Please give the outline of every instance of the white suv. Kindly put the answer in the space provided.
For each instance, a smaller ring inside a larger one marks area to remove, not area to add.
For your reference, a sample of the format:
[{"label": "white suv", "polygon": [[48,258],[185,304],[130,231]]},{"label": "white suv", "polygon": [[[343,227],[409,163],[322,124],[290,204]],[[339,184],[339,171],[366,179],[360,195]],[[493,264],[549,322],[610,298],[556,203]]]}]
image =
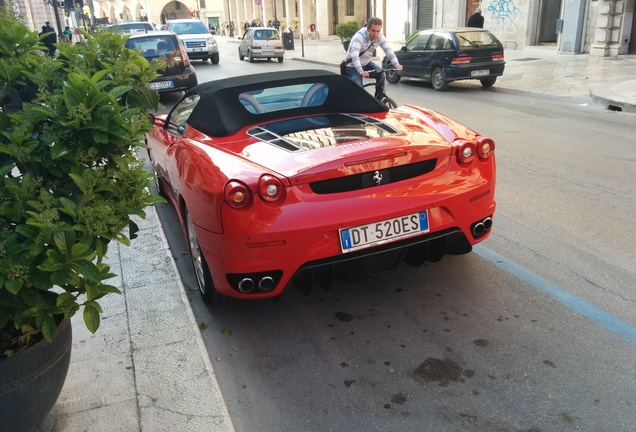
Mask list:
[{"label": "white suv", "polygon": [[184,44],[186,48],[187,53],[190,60],[196,59],[206,61],[210,59],[213,64],[219,64],[219,53],[217,44],[215,38],[210,33],[206,26],[200,21],[196,19],[176,19],[167,21],[165,29],[177,34]]}]

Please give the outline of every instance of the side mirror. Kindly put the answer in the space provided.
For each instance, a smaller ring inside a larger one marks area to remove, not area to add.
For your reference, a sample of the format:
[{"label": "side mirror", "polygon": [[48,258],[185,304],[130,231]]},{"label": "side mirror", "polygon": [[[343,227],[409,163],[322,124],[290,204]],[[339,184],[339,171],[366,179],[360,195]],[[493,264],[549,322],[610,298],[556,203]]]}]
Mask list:
[{"label": "side mirror", "polygon": [[400,49],[401,51],[406,52],[407,50],[407,49],[406,45],[403,45]]},{"label": "side mirror", "polygon": [[155,124],[155,120],[156,118],[154,114],[150,113],[148,113],[148,118],[150,122],[154,125]]}]

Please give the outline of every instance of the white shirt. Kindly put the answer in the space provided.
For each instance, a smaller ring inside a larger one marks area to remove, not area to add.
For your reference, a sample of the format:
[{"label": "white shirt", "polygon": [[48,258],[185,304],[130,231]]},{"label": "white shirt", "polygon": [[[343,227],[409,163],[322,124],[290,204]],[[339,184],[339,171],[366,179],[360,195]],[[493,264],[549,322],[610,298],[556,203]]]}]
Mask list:
[{"label": "white shirt", "polygon": [[387,41],[386,37],[381,32],[375,41],[371,41],[367,28],[365,27],[358,30],[351,40],[345,59],[347,60],[351,59],[351,62],[346,67],[355,67],[360,74],[363,70],[363,66],[366,66],[371,60],[373,56],[373,52],[376,47],[381,47],[394,67],[398,66],[399,62],[393,51]]}]

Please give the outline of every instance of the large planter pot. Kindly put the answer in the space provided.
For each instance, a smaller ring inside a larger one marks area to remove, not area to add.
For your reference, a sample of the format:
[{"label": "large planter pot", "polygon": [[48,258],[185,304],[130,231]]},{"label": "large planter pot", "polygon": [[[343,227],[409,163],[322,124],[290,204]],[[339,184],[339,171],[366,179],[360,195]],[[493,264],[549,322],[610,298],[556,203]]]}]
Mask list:
[{"label": "large planter pot", "polygon": [[54,342],[40,341],[26,350],[6,360],[0,360],[0,427],[1,431],[23,432],[30,431],[48,414],[55,404],[63,387],[70,361],[72,338],[71,320],[65,319],[58,327],[58,335]]},{"label": "large planter pot", "polygon": [[348,51],[349,46],[350,44],[350,40],[345,40],[343,41],[342,42],[343,47],[346,53],[347,50]]}]

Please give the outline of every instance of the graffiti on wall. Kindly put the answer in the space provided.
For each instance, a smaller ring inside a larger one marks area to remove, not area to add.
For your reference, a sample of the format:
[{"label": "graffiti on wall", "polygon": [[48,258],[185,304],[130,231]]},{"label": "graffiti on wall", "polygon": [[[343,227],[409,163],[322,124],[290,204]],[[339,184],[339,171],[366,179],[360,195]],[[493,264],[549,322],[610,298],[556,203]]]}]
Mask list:
[{"label": "graffiti on wall", "polygon": [[515,20],[522,15],[520,9],[516,7],[513,0],[490,0],[490,4],[487,8],[487,11],[491,13],[495,19],[501,22],[502,26],[507,25],[517,27]]}]

